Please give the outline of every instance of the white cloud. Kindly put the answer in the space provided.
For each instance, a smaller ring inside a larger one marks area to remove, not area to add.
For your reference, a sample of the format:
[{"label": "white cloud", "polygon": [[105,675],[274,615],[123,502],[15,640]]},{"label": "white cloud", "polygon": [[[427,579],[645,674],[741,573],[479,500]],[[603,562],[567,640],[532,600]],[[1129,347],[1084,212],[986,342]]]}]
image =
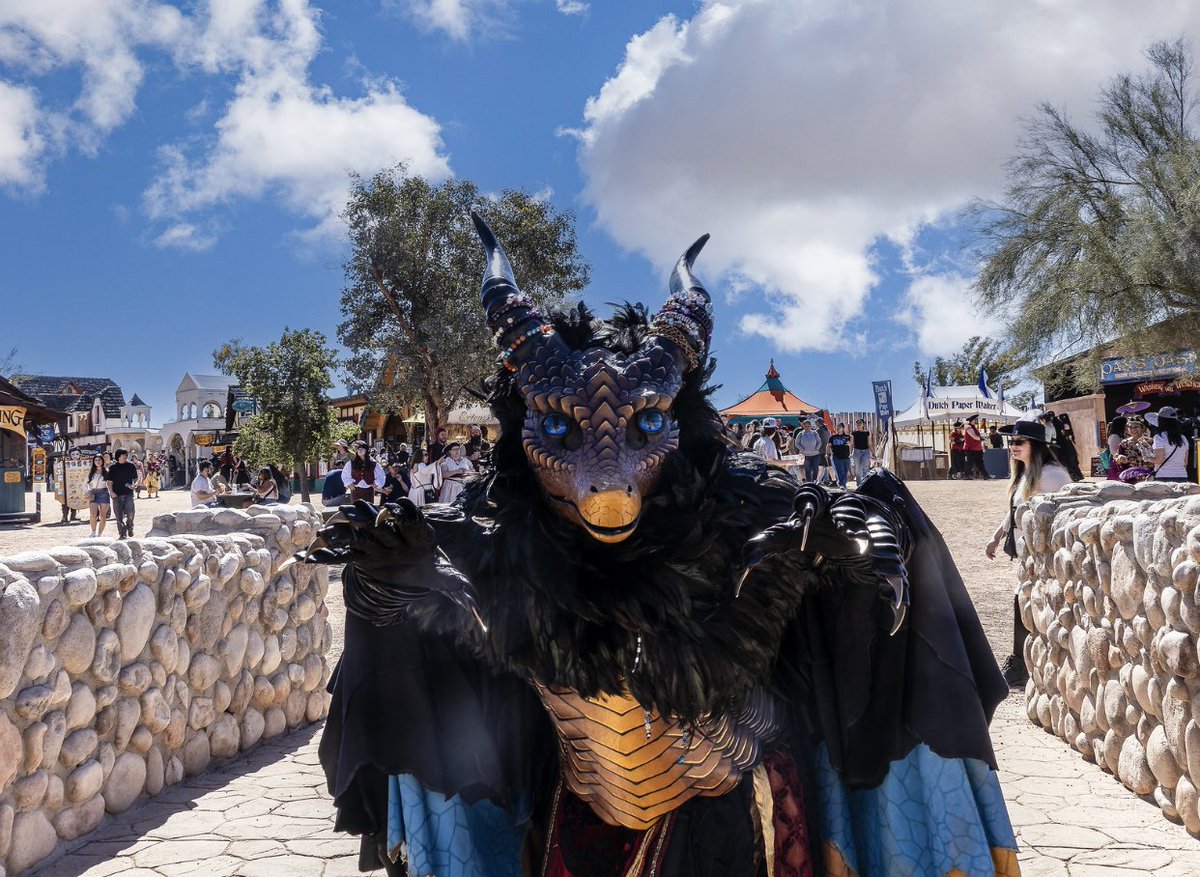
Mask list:
[{"label": "white cloud", "polygon": [[[339,97],[327,88],[309,83],[306,69],[321,45],[313,11],[299,0],[291,0],[272,15],[256,15],[256,30],[245,32],[248,19],[213,15],[194,47],[193,57],[205,66],[238,67],[242,74],[231,101],[215,124],[215,134],[194,157],[187,145],[171,144],[161,151],[163,172],[145,193],[145,205],[151,217],[191,228],[193,216],[238,199],[276,195],[293,211],[314,220],[317,233],[340,234],[337,215],[344,206],[350,171],[368,174],[403,159],[412,172],[435,179],[451,175],[436,121],[408,105],[396,82],[382,79],[365,81],[362,97]],[[175,243],[170,233],[160,243]]]},{"label": "white cloud", "polygon": [[557,10],[564,15],[583,15],[588,13],[590,9],[590,4],[579,0],[555,0]]},{"label": "white cloud", "polygon": [[80,0],[8,0],[0,6],[0,64],[38,76],[62,68],[79,68],[82,88],[72,105],[62,111],[66,144],[93,153],[103,136],[127,120],[135,109],[135,96],[145,73],[136,51],[143,46],[166,47],[179,37],[183,22],[182,14],[172,6],[147,0],[108,0],[102,4]]},{"label": "white cloud", "polygon": [[36,190],[49,147],[94,151],[106,134],[131,117],[148,54],[167,55],[185,73],[236,78],[232,96],[224,106],[211,95],[181,116],[195,125],[211,112],[216,118],[210,135],[160,147],[161,172],[145,192],[144,206],[156,225],[155,244],[200,249],[211,247],[222,224],[213,211],[236,199],[278,197],[292,211],[314,221],[317,232],[333,231],[346,194],[350,170],[368,173],[403,160],[413,172],[437,179],[451,174],[436,121],[407,104],[398,82],[384,78],[363,81],[360,95],[344,96],[309,80],[309,67],[322,46],[318,12],[305,0],[201,0],[189,16],[155,0],[9,0],[0,6],[0,62],[35,79],[64,69],[81,72],[81,91],[70,107],[42,108],[35,88],[0,83],[0,184]]},{"label": "white cloud", "polygon": [[428,31],[440,31],[456,41],[465,42],[484,32],[506,32],[510,16],[510,5],[508,0],[392,0],[389,5],[398,6],[421,28]]},{"label": "white cloud", "polygon": [[907,289],[903,306],[896,316],[897,321],[911,329],[915,337],[918,351],[925,357],[945,356],[959,351],[967,340],[974,336],[987,337],[998,335],[1002,327],[993,317],[979,315],[972,304],[971,278],[960,273],[953,272],[942,274],[922,274],[915,277]]},{"label": "white cloud", "polygon": [[[603,227],[624,247],[646,254],[664,269],[699,232],[714,233],[698,271],[750,281],[762,290],[762,306],[742,319],[742,328],[787,350],[836,349],[849,343],[848,323],[862,313],[877,279],[870,253],[882,239],[906,249],[925,225],[949,217],[973,196],[995,194],[1002,181],[1002,162],[1015,146],[1021,115],[1030,113],[1039,99],[1071,107],[1078,117],[1090,113],[1097,89],[1114,73],[1143,67],[1142,50],[1154,39],[1171,38],[1196,20],[1186,4],[1128,4],[1118,0],[1064,0],[1058,3],[969,4],[948,0],[706,0],[690,21],[668,16],[630,40],[617,71],[584,106],[579,155],[589,201]],[[906,307],[914,314],[946,289],[918,276]],[[945,341],[932,335],[918,341],[936,348]]]},{"label": "white cloud", "polygon": [[40,163],[45,144],[44,138],[38,129],[38,111],[35,94],[31,89],[16,87],[0,81],[0,187],[36,191],[41,187],[42,178]]}]

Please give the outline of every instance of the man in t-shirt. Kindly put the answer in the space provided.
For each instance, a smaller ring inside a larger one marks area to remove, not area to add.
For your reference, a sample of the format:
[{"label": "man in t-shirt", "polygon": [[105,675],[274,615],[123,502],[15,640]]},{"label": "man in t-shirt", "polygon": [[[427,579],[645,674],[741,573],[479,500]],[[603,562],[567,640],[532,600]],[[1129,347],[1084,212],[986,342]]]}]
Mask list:
[{"label": "man in t-shirt", "polygon": [[855,474],[856,484],[860,486],[871,470],[872,449],[872,439],[871,434],[866,427],[865,419],[858,419],[851,434],[852,442],[852,461]]},{"label": "man in t-shirt", "polygon": [[764,419],[762,435],[754,444],[751,450],[756,454],[765,459],[769,465],[778,465],[781,459],[781,455],[775,439],[775,435],[778,429],[778,419],[768,417]]},{"label": "man in t-shirt", "polygon": [[851,449],[852,437],[847,433],[845,424],[838,423],[836,433],[830,436],[829,445],[832,462],[836,475],[838,486],[842,488],[847,488],[848,477],[851,458]]},{"label": "man in t-shirt", "polygon": [[123,539],[133,536],[134,518],[134,494],[138,480],[137,468],[128,461],[128,452],[124,449],[119,449],[114,452],[114,463],[108,468],[107,486],[110,493],[118,528],[118,538]]},{"label": "man in t-shirt", "polygon": [[803,430],[795,438],[796,451],[804,456],[805,482],[816,482],[819,476],[822,460],[821,450],[822,446],[821,436],[816,432],[814,421],[806,420],[803,425]]},{"label": "man in t-shirt", "polygon": [[190,493],[193,507],[202,506],[212,507],[218,505],[216,498],[219,492],[211,480],[212,466],[211,460],[200,461],[197,475],[192,481]]},{"label": "man in t-shirt", "polygon": [[964,454],[965,458],[964,477],[970,479],[977,477],[984,479],[989,479],[984,464],[982,437],[977,424],[978,414],[972,414],[967,418],[964,433]]},{"label": "man in t-shirt", "polygon": [[447,430],[444,428],[438,428],[435,433],[435,441],[428,443],[428,462],[432,463],[436,465],[445,454],[447,439]]}]

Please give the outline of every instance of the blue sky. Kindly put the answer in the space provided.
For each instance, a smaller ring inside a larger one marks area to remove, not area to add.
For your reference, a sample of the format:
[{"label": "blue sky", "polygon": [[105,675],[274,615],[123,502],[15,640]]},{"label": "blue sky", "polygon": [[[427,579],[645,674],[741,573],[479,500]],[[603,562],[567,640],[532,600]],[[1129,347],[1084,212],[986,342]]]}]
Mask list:
[{"label": "blue sky", "polygon": [[154,405],[156,423],[169,417],[183,371],[211,371],[210,350],[230,336],[260,344],[277,338],[284,325],[317,327],[334,337],[345,250],[335,215],[349,169],[366,174],[401,159],[431,178],[468,177],[487,191],[518,186],[577,212],[580,248],[594,269],[589,304],[624,299],[660,302],[671,263],[700,232],[714,235],[697,268],[717,301],[718,402],[728,404],[757,388],[772,356],[794,393],[838,411],[869,407],[871,379],[893,378],[899,405],[915,396],[910,363],[956,349],[968,336],[1000,329],[969,306],[972,263],[957,215],[972,196],[995,196],[1023,114],[1045,99],[1086,118],[1098,87],[1115,72],[1136,69],[1148,41],[1193,33],[1197,14],[1176,3],[1073,2],[1000,4],[978,10],[950,0],[706,0],[394,0],[351,2],[204,0],[178,6],[156,0],[113,0],[97,6],[63,0],[9,0],[0,11],[0,296],[26,372],[110,376]]}]

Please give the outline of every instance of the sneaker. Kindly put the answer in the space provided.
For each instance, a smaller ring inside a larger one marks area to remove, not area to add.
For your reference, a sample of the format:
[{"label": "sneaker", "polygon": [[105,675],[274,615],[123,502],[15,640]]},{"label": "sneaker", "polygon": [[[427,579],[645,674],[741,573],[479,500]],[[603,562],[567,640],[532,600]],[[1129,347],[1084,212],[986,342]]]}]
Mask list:
[{"label": "sneaker", "polygon": [[1005,682],[1011,687],[1017,687],[1025,685],[1028,680],[1029,676],[1023,657],[1015,655],[1009,655],[1005,660],[1001,668]]}]

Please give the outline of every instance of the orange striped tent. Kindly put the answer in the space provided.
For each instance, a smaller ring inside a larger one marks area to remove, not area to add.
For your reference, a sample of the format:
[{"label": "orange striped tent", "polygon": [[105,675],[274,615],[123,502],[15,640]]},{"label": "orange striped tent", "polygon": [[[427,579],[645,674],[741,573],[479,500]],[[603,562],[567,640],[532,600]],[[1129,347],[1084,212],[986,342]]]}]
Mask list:
[{"label": "orange striped tent", "polygon": [[785,387],[771,359],[770,367],[765,376],[766,380],[754,393],[720,412],[727,417],[730,424],[745,423],[767,417],[775,417],[783,424],[798,426],[803,418],[813,415],[821,416],[822,410],[796,396]]}]

